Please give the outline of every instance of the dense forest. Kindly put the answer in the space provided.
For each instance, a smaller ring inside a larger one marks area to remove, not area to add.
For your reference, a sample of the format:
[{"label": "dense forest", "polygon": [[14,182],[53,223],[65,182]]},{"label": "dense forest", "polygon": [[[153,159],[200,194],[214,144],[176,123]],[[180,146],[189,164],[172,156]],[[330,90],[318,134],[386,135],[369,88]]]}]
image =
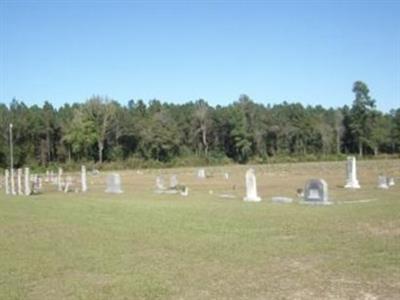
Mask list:
[{"label": "dense forest", "polygon": [[229,105],[212,107],[204,100],[179,104],[163,103],[158,100],[149,101],[147,105],[143,100],[130,100],[126,106],[106,97],[94,96],[83,103],[66,104],[57,109],[47,102],[41,107],[35,105],[28,107],[22,102],[14,99],[9,106],[0,103],[0,167],[8,167],[10,158],[9,137],[9,124],[13,123],[14,166],[30,165],[35,166],[46,166],[53,164],[72,164],[81,162],[118,163],[122,166],[175,165],[219,162],[267,162],[279,158],[307,158],[323,159],[324,157],[345,155],[350,153],[360,155],[377,155],[381,153],[400,154],[400,108],[393,109],[388,114],[378,111],[365,83],[358,81],[353,84],[354,99],[349,99],[350,106],[327,109],[321,106],[304,106],[299,103],[285,103],[271,106],[253,102],[248,96],[242,94],[236,102]]}]

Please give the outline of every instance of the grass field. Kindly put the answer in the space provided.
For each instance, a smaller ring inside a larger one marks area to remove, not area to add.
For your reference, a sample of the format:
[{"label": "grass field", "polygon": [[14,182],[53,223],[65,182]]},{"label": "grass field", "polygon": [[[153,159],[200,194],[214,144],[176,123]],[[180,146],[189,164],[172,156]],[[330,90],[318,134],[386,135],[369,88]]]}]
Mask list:
[{"label": "grass field", "polygon": [[[255,166],[259,194],[264,200],[260,203],[243,203],[245,166],[205,168],[213,177],[202,180],[195,178],[196,170],[191,168],[121,172],[124,193],[120,195],[105,194],[105,172],[96,177],[89,176],[89,192],[85,194],[65,194],[57,192],[55,186],[45,184],[43,194],[29,197],[0,195],[0,299],[335,299],[400,299],[400,160],[384,161],[363,161],[358,163],[358,177],[362,188],[356,191],[344,189],[345,177],[345,162],[267,165]],[[271,196],[286,196],[295,198],[295,191],[310,178],[323,178],[329,183],[329,195],[334,204],[329,206],[310,206],[298,204],[271,204]],[[189,196],[154,194],[155,176],[161,174],[177,174],[179,181],[190,188]],[[377,175],[384,172],[398,178],[396,186],[388,190],[377,190]],[[219,194],[228,192],[237,196],[233,199],[218,198]],[[229,181],[222,177],[225,170],[231,173]]]}]

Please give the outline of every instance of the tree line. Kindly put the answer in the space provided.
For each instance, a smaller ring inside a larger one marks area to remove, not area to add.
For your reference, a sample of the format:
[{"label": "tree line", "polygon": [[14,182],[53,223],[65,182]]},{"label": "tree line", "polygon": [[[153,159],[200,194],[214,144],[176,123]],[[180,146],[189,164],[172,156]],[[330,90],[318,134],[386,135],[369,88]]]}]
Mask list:
[{"label": "tree line", "polygon": [[277,157],[304,157],[310,154],[319,157],[344,154],[375,155],[381,153],[400,154],[400,108],[394,109],[387,113],[383,113],[377,110],[375,100],[371,98],[367,85],[360,81],[353,84],[354,99],[351,106],[327,109],[321,106],[304,106],[299,103],[290,103],[284,102],[273,106],[256,103],[246,95],[241,95],[237,101],[229,105],[212,107],[203,99],[182,104],[163,103],[157,99],[146,103],[141,100],[130,100],[126,106],[106,97],[94,96],[83,103],[65,104],[57,109],[47,102],[41,107],[34,105],[29,107],[22,102],[14,99],[9,105],[0,104],[0,167],[7,167],[9,163],[9,124],[13,123],[14,161],[16,166],[29,165],[47,166],[53,163],[63,163],[89,161],[98,162],[150,161],[163,163],[174,162],[184,158],[245,163],[250,160],[262,162]]}]

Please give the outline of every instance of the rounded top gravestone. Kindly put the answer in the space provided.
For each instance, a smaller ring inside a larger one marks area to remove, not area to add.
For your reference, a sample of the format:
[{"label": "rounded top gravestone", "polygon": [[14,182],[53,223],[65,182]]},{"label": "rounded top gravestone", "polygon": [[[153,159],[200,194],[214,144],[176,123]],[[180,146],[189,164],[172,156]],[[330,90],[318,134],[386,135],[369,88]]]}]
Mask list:
[{"label": "rounded top gravestone", "polygon": [[306,184],[304,190],[304,201],[305,203],[314,204],[330,204],[328,194],[328,185],[325,180],[321,179],[310,179]]}]

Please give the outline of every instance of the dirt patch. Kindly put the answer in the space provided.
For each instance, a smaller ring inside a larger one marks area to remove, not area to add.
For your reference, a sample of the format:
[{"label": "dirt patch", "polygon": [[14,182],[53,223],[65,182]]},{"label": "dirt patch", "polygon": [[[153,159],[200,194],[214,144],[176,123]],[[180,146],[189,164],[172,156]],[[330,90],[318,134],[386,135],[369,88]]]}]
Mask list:
[{"label": "dirt patch", "polygon": [[358,230],[363,233],[367,233],[369,235],[385,237],[400,237],[400,222],[386,222],[388,223],[377,224],[363,223],[358,225]]},{"label": "dirt patch", "polygon": [[87,294],[90,295],[90,290],[95,290],[97,291],[106,289],[113,284],[113,279],[111,275],[92,273],[88,273],[77,271],[67,271],[57,276],[48,277],[32,282],[27,288],[27,299],[73,299],[72,296],[77,286],[84,285],[86,288]]}]

